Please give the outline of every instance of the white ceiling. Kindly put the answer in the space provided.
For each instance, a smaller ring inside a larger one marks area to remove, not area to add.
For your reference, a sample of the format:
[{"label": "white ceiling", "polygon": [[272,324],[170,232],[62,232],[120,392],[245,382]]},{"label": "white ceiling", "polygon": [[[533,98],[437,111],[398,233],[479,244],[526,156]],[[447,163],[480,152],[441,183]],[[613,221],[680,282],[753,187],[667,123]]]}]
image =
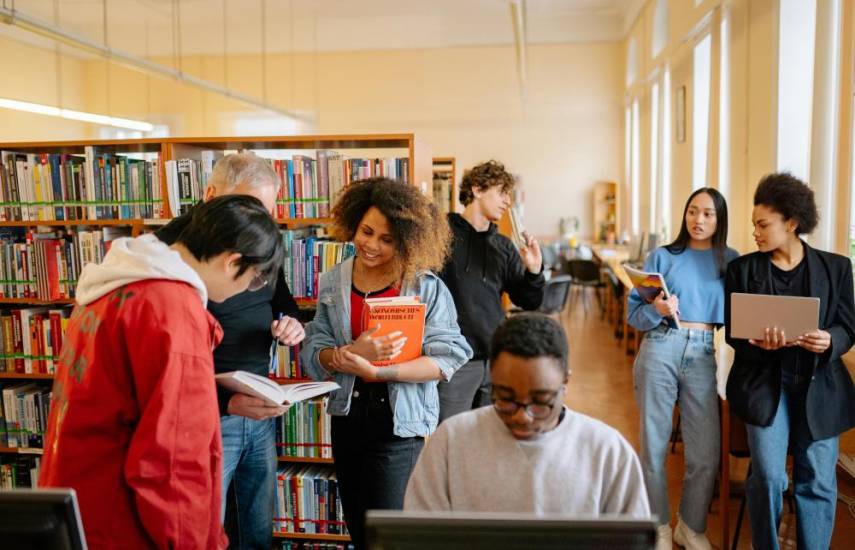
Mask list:
[{"label": "white ceiling", "polygon": [[[514,39],[508,0],[178,0],[106,0],[106,37],[111,47],[139,56],[175,55],[180,48],[181,54],[255,54],[267,52],[399,49],[512,44]],[[528,43],[608,42],[622,39],[644,4],[644,0],[526,0]],[[15,0],[15,7],[19,11],[97,44],[104,41],[105,0]],[[52,48],[53,43],[0,22],[0,34]]]}]

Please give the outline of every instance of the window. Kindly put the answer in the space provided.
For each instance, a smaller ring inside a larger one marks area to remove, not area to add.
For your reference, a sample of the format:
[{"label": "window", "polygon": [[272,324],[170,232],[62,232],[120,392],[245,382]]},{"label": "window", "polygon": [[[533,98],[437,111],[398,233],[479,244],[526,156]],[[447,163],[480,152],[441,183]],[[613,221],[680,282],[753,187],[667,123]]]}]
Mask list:
[{"label": "window", "polygon": [[626,79],[627,86],[631,85],[636,80],[638,69],[638,51],[636,39],[632,37],[629,42],[627,50]]},{"label": "window", "polygon": [[816,19],[816,0],[780,0],[778,43],[778,99],[777,130],[777,170],[787,171],[804,180],[808,181],[811,138],[811,125]]},{"label": "window", "polygon": [[631,140],[632,146],[631,155],[631,230],[634,235],[640,234],[640,126],[640,120],[639,103],[636,98],[632,103]]},{"label": "window", "polygon": [[671,211],[671,138],[672,134],[671,119],[671,91],[670,70],[666,67],[662,80],[662,98],[663,102],[662,111],[662,145],[661,180],[660,190],[662,198],[660,202],[661,222],[660,230],[664,240],[668,240],[671,235],[670,231]]},{"label": "window", "polygon": [[658,174],[659,124],[659,83],[653,83],[651,87],[650,100],[650,116],[651,126],[650,143],[650,164],[649,195],[650,199],[649,210],[649,222],[648,229],[650,233],[655,233],[657,228],[657,192]]},{"label": "window", "polygon": [[651,56],[655,58],[664,48],[667,44],[669,35],[668,28],[668,0],[657,0],[654,10],[653,19],[653,26],[651,46]]},{"label": "window", "polygon": [[730,73],[729,56],[729,29],[728,14],[724,13],[721,21],[720,34],[720,75],[719,108],[719,174],[718,189],[725,198],[729,198],[730,180],[730,105],[729,82]]},{"label": "window", "polygon": [[695,47],[693,53],[693,85],[692,108],[692,167],[692,188],[696,189],[707,186],[707,163],[709,123],[711,38],[708,33]]}]

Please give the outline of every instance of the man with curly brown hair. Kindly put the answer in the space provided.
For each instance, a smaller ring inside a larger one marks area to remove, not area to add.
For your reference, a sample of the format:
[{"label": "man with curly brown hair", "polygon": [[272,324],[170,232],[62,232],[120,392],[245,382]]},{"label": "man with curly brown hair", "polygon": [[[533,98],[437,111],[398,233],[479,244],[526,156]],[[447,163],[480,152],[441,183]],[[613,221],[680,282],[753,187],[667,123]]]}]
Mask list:
[{"label": "man with curly brown hair", "polygon": [[447,217],[453,233],[452,252],[440,275],[454,298],[461,330],[474,352],[473,358],[458,371],[452,380],[439,382],[440,421],[467,410],[490,404],[490,375],[488,360],[490,338],[505,316],[501,299],[502,293],[507,292],[515,305],[527,310],[535,310],[542,302],[544,282],[541,251],[536,239],[524,232],[526,243],[518,252],[510,239],[498,233],[496,225],[511,205],[511,194],[516,181],[500,162],[491,159],[464,172],[458,199],[465,207],[463,214],[450,213]]}]

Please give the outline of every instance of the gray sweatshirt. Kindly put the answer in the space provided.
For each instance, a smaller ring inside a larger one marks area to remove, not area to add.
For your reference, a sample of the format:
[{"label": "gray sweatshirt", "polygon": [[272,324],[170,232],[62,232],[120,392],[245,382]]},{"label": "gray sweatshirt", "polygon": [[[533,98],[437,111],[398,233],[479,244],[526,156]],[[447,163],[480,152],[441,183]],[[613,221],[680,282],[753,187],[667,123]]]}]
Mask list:
[{"label": "gray sweatshirt", "polygon": [[441,511],[512,512],[543,514],[626,514],[641,518],[650,518],[650,510],[639,460],[633,448],[616,430],[599,421],[566,408],[563,420],[553,429],[534,441],[519,441],[514,438],[492,407],[488,406],[454,416],[442,424],[429,439],[409,480],[404,505],[405,510]]}]

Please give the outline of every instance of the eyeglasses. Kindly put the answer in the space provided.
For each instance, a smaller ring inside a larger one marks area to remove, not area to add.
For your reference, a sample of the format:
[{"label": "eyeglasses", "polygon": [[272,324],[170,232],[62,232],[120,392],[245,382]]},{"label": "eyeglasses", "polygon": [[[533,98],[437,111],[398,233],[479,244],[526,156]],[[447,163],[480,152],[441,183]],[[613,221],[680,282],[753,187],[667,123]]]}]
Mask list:
[{"label": "eyeglasses", "polygon": [[256,274],[251,280],[247,288],[247,290],[252,292],[257,291],[263,288],[269,284],[268,279],[260,274]]},{"label": "eyeglasses", "polygon": [[491,396],[491,400],[496,411],[503,415],[511,416],[515,414],[520,407],[524,408],[525,412],[533,419],[539,420],[547,418],[551,414],[557,403],[562,392],[557,392],[550,402],[546,403],[533,401],[529,403],[523,403],[498,396],[494,388]]}]

